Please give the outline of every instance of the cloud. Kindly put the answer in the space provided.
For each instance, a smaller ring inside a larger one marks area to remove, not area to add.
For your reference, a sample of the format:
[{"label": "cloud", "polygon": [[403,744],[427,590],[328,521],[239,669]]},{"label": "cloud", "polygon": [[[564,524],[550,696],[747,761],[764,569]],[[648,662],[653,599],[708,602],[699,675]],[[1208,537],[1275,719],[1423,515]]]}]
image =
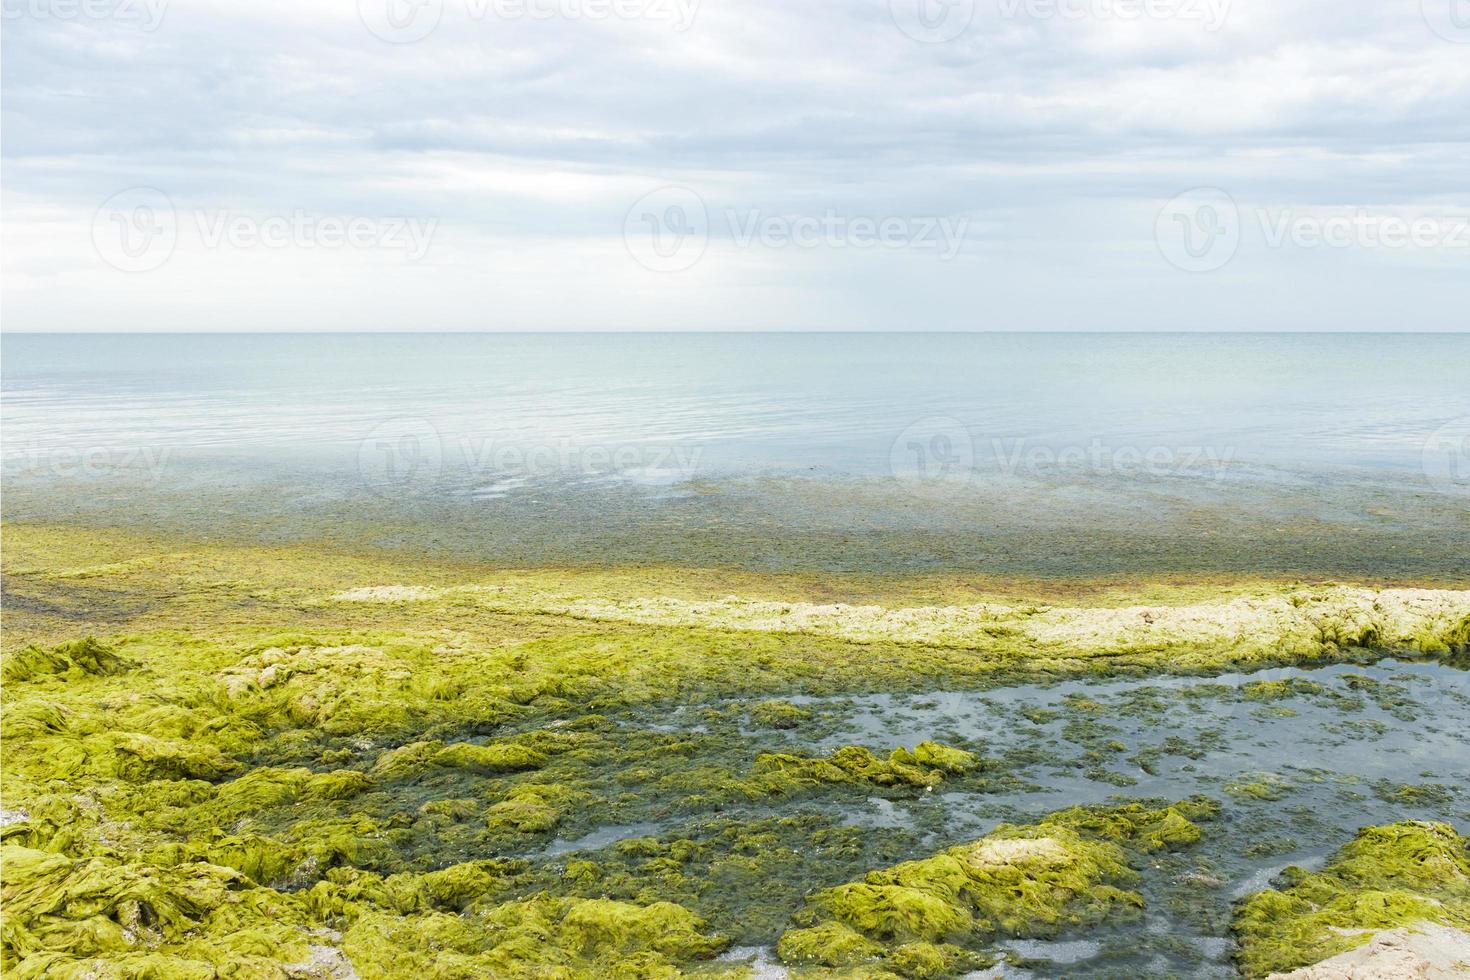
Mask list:
[{"label": "cloud", "polygon": [[[981,0],[927,10],[971,15],[961,26],[914,18],[919,0],[419,0],[271,0],[243,5],[219,0],[7,0],[3,65],[5,281],[11,329],[332,327],[641,328],[1466,328],[1470,254],[1452,249],[1308,249],[1262,243],[1259,211],[1335,207],[1470,216],[1464,169],[1470,137],[1470,46],[1447,37],[1428,0],[1403,0],[1351,12],[1323,0]],[[421,257],[317,247],[226,248],[197,239],[199,220],[227,212],[260,223],[302,212],[322,218],[437,221],[432,247]],[[918,250],[739,245],[728,226],[755,213],[794,223],[835,211],[845,223],[967,219],[970,236],[952,261]],[[1202,275],[1177,268],[1162,255],[1155,220],[1165,202],[1194,187],[1221,187],[1239,206],[1240,250],[1225,267]],[[688,214],[629,215],[634,203],[666,184],[692,189],[705,208],[707,246],[692,269],[654,273],[624,244],[630,221],[684,221]],[[163,191],[178,223],[177,248],[159,268],[137,273],[110,266],[95,238],[128,225],[99,207],[132,186]],[[937,23],[950,40],[914,37]]]}]

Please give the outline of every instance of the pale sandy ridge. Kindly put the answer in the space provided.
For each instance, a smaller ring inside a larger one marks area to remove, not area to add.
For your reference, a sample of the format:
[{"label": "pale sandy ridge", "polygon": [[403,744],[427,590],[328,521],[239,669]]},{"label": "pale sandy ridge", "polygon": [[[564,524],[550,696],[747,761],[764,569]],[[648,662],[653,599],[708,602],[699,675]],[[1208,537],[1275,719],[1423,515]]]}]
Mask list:
[{"label": "pale sandy ridge", "polygon": [[888,642],[971,649],[993,648],[1007,641],[1041,649],[1105,655],[1184,644],[1214,644],[1246,652],[1311,654],[1327,646],[1398,647],[1433,652],[1464,643],[1470,634],[1470,591],[1415,589],[1376,589],[1330,586],[1196,604],[1113,607],[1068,607],[990,603],[902,608],[862,605],[785,602],[729,596],[704,601],[660,596],[629,599],[608,599],[561,595],[522,587],[486,584],[445,589],[384,585],[356,589],[331,596],[335,602],[382,603],[461,598],[498,612],[547,614],[604,622],[825,636],[855,642]]},{"label": "pale sandy ridge", "polygon": [[1268,980],[1463,980],[1470,977],[1470,933],[1440,925],[1421,923],[1413,927],[1379,932],[1366,944],[1317,964],[1286,973],[1275,974]]}]

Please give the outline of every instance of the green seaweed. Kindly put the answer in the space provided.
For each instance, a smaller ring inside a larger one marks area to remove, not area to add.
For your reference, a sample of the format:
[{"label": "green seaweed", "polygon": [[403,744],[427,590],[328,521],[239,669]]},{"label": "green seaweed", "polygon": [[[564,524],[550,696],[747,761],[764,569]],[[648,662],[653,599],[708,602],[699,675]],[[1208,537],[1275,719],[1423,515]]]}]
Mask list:
[{"label": "green seaweed", "polygon": [[904,976],[945,977],[974,962],[964,951],[984,957],[986,942],[1002,936],[1053,936],[1065,929],[1135,916],[1144,903],[1141,895],[1127,889],[1139,878],[1129,855],[1187,846],[1199,840],[1200,828],[1192,821],[1213,819],[1219,808],[1208,800],[1152,808],[1140,803],[1116,807],[1079,807],[1055,813],[1031,825],[1003,825],[985,837],[925,859],[906,862],[812,895],[778,945],[778,954],[791,965],[857,966],[882,959]]},{"label": "green seaweed", "polygon": [[[1018,681],[1353,659],[1345,644],[1374,636],[1387,646],[1416,622],[1415,646],[1461,645],[1446,596],[1389,596],[1375,612],[1367,589],[1265,584],[1068,593],[1065,606],[1029,594],[981,595],[971,583],[809,581],[648,569],[507,572],[393,561],[303,547],[237,548],[23,527],[5,553],[6,591],[28,599],[8,611],[2,652],[6,975],[253,976],[655,976],[726,971],[709,958],[726,944],[783,945],[793,963],[869,976],[945,977],[980,968],[1000,936],[1045,936],[1138,915],[1138,873],[1196,840],[1213,807],[1199,802],[1076,808],[957,848],[940,796],[1023,792],[1042,768],[1122,781],[1127,748],[1109,713],[1124,712],[1167,730],[1167,711],[1183,697],[1237,698],[1236,687],[1072,698],[1063,712],[1021,711],[1080,746],[1080,759],[1043,742],[987,755],[943,724],[919,730],[912,747],[832,747],[857,694],[971,691]],[[1175,605],[1262,618],[1261,634],[1225,641],[1166,624]],[[1330,697],[1404,713],[1409,687],[1356,683],[1349,697],[1297,685],[1239,698]],[[1194,760],[1224,744],[1209,734],[1137,748],[1141,767],[1170,754]],[[567,855],[566,844],[607,829],[601,844]],[[1158,602],[1157,623],[1126,611],[1135,601]],[[842,823],[884,805],[873,827]],[[840,586],[867,605],[830,604]],[[1008,847],[1035,860],[988,861]]]},{"label": "green seaweed", "polygon": [[42,677],[74,673],[82,675],[113,676],[133,668],[134,664],[117,654],[114,650],[90,637],[44,649],[35,645],[30,645],[6,657],[0,672],[0,680],[7,684],[23,683]]},{"label": "green seaweed", "polygon": [[812,717],[811,711],[784,700],[774,699],[758,703],[750,708],[749,713],[751,722],[756,725],[781,730],[795,729]]},{"label": "green seaweed", "polygon": [[1240,948],[1237,960],[1248,977],[1261,977],[1316,963],[1366,943],[1376,931],[1429,922],[1470,930],[1470,842],[1445,823],[1405,822],[1363,829],[1355,840],[1341,848],[1320,873],[1293,867],[1284,871],[1277,886],[1251,896],[1237,908],[1234,925]]}]

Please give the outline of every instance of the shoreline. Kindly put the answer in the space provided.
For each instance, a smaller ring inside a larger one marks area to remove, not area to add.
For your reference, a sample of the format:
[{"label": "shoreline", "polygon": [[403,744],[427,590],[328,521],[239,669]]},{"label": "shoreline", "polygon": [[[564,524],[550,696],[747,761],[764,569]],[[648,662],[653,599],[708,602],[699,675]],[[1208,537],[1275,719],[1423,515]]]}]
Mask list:
[{"label": "shoreline", "polygon": [[594,479],[547,479],[483,497],[488,476],[456,471],[425,485],[377,486],[350,464],[317,463],[293,469],[269,461],[180,459],[156,475],[108,470],[89,480],[26,476],[7,479],[4,517],[10,523],[67,525],[172,538],[317,548],[325,553],[376,555],[395,561],[509,569],[587,570],[637,567],[853,580],[972,580],[1006,589],[1136,582],[1298,580],[1404,585],[1465,585],[1470,575],[1470,498],[1398,474],[1365,479],[1306,472],[1291,480],[1261,477],[1225,482],[1102,474],[1078,479],[978,479],[970,485],[913,487],[894,479],[797,473],[691,478],[663,486]]},{"label": "shoreline", "polygon": [[[579,980],[638,963],[669,975],[751,980],[751,969],[842,970],[921,980],[1000,962],[1038,977],[1155,969],[1220,978],[1287,966],[1292,940],[1244,914],[1264,902],[1298,900],[1290,884],[1373,826],[1401,835],[1430,820],[1449,854],[1470,830],[1470,706],[1461,651],[1470,645],[1470,590],[1415,590],[1277,581],[1043,582],[964,576],[843,576],[669,567],[516,570],[308,545],[247,545],[123,531],[4,523],[4,900],[25,925],[6,961],[128,963],[144,955],[197,965],[244,957],[264,975],[319,979],[421,971],[449,956],[469,974],[526,975],[549,957]],[[82,882],[105,921],[44,911]],[[1086,900],[1011,903],[1009,887],[1044,897],[1057,881],[1084,888]],[[1303,917],[1300,929],[1381,924]],[[957,861],[978,884],[956,897]],[[1357,884],[1330,879],[1351,911]],[[1395,849],[1367,865],[1393,871]],[[1342,949],[1328,928],[1323,958]]]}]

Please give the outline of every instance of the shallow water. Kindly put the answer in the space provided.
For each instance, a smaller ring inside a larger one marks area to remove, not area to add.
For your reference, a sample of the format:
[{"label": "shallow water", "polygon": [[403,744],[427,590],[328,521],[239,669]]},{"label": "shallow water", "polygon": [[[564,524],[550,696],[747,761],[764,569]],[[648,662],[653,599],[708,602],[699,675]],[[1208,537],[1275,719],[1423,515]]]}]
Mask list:
[{"label": "shallow water", "polygon": [[12,520],[89,522],[258,539],[338,537],[359,544],[520,565],[644,562],[871,571],[961,568],[1000,574],[1114,575],[1182,570],[1301,575],[1463,579],[1470,525],[1470,337],[1455,335],[480,335],[4,336],[5,515]]},{"label": "shallow water", "polygon": [[[1003,821],[1025,823],[1066,806],[1139,798],[1180,799],[1201,794],[1224,802],[1222,818],[1204,825],[1204,839],[1192,849],[1148,858],[1142,888],[1150,909],[1140,924],[1043,941],[1010,942],[1004,946],[1031,962],[996,974],[1008,976],[1158,975],[1235,976],[1229,930],[1231,903],[1265,887],[1288,865],[1316,867],[1364,826],[1406,819],[1439,819],[1470,831],[1470,673],[1441,663],[1386,660],[1373,665],[1271,670],[1206,678],[1163,677],[1139,681],[1072,681],[980,691],[789,699],[815,712],[813,725],[788,734],[759,733],[763,745],[817,755],[854,743],[879,751],[932,739],[979,753],[994,763],[982,784],[924,794],[834,795],[820,809],[876,836],[901,836],[909,858],[981,837]],[[637,836],[642,829],[611,827],[613,836]],[[663,827],[659,833],[677,840],[681,827]],[[1291,684],[1275,690],[1258,685],[1278,680]]]}]

